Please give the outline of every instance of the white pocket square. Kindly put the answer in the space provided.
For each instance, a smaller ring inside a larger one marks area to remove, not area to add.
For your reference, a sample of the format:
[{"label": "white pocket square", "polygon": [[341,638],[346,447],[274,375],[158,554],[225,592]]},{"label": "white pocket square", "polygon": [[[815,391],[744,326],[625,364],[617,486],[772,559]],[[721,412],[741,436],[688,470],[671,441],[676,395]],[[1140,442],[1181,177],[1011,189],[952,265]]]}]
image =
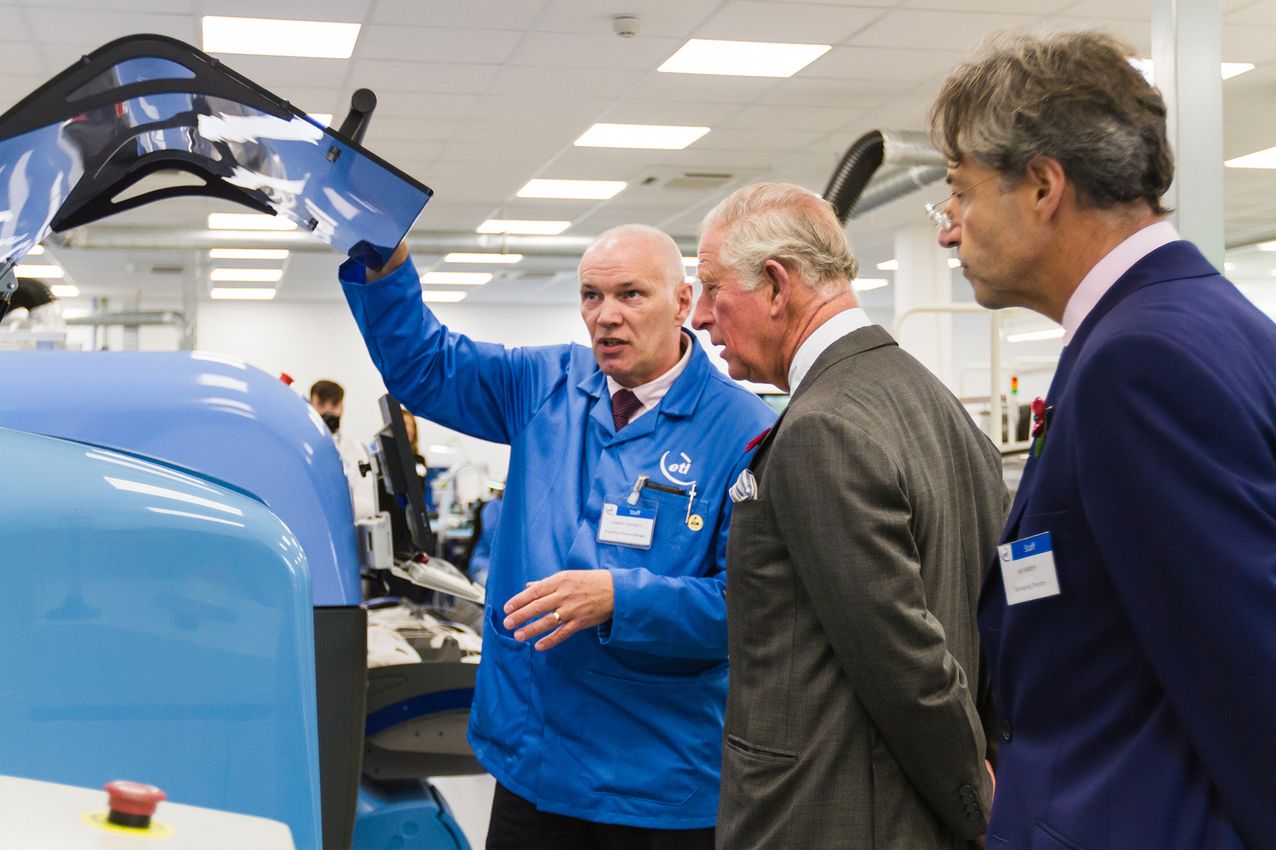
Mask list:
[{"label": "white pocket square", "polygon": [[756,500],[758,496],[757,480],[751,471],[746,468],[741,472],[736,481],[729,490],[729,494],[733,503],[750,500]]}]

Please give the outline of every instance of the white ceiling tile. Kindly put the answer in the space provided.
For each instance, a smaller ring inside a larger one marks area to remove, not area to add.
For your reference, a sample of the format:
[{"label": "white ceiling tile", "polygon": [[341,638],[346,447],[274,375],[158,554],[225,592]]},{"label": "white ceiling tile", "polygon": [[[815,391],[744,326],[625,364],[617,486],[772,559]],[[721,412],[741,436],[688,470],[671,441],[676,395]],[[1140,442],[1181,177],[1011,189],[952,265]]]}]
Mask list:
[{"label": "white ceiling tile", "polygon": [[294,87],[309,89],[317,87],[343,88],[350,66],[347,60],[288,57],[237,55],[217,55],[224,65],[260,85],[292,101],[289,91]]},{"label": "white ceiling tile", "polygon": [[916,83],[905,81],[856,79],[852,80],[792,79],[761,98],[761,103],[795,107],[838,108],[861,110],[896,100],[899,96],[916,88]]},{"label": "white ceiling tile", "polygon": [[659,163],[664,168],[677,168],[687,172],[707,173],[732,172],[736,170],[754,170],[768,168],[780,152],[771,151],[697,150],[693,147],[682,151],[672,152]]},{"label": "white ceiling tile", "polygon": [[803,78],[827,78],[844,80],[893,81],[919,82],[955,67],[968,58],[969,52],[942,50],[919,50],[899,48],[886,49],[867,46],[841,47],[834,48],[807,68],[802,75]]},{"label": "white ceiling tile", "polygon": [[658,65],[674,53],[681,43],[678,39],[652,37],[620,39],[612,35],[573,34],[534,32],[526,35],[510,58],[511,64],[583,68],[626,68],[647,69]]},{"label": "white ceiling tile", "polygon": [[382,89],[410,90],[428,92],[479,93],[485,90],[501,68],[498,64],[449,63],[429,62],[391,61],[372,59],[360,59],[353,64],[348,75],[351,82],[360,87],[366,87],[378,92]]},{"label": "white ceiling tile", "polygon": [[15,105],[25,97],[47,81],[47,77],[9,76],[0,76],[0,111],[4,111]]},{"label": "white ceiling tile", "polygon": [[1276,16],[1268,20],[1269,26],[1265,27],[1250,25],[1228,25],[1223,27],[1222,38],[1222,53],[1225,61],[1245,61],[1257,64],[1269,64],[1276,60]]},{"label": "white ceiling tile", "polygon": [[489,94],[504,95],[537,96],[552,92],[570,92],[573,96],[588,97],[618,97],[626,92],[643,77],[643,70],[625,68],[611,69],[601,68],[582,73],[576,68],[521,65],[506,64],[495,73],[487,89]]},{"label": "white ceiling tile", "polygon": [[777,106],[768,104],[742,108],[725,123],[723,128],[756,128],[764,134],[777,127],[794,130],[808,130],[826,132],[845,125],[863,113],[859,110],[847,109],[820,109],[808,107]]},{"label": "white ceiling tile", "polygon": [[268,4],[257,0],[201,0],[200,12],[207,15],[343,22],[360,22],[366,20],[372,0],[269,0]]},{"label": "white ceiling tile", "polygon": [[1114,3],[1109,0],[1081,0],[1068,6],[1059,12],[1073,18],[1120,18],[1150,22],[1152,12],[1153,0],[1125,0],[1119,3]]},{"label": "white ceiling tile", "polygon": [[[943,15],[953,12],[976,12],[999,13],[1012,10],[1024,14],[1051,15],[1067,10],[1075,4],[1075,0],[1020,0],[1009,8],[1005,0],[903,0],[901,5],[905,7],[931,10],[938,15]],[[1135,7],[1145,0],[1124,0],[1121,7]],[[1117,7],[1113,4],[1109,4],[1113,8]]]},{"label": "white ceiling tile", "polygon": [[635,14],[641,19],[639,36],[628,41],[637,41],[650,36],[682,38],[686,37],[721,4],[721,0],[680,0],[673,2],[666,0],[549,0],[536,20],[534,29],[538,31],[605,35],[619,43],[626,40],[614,35],[612,23],[614,16]]},{"label": "white ceiling tile", "polygon": [[465,29],[500,29],[524,31],[534,23],[545,4],[544,0],[435,0],[377,0],[373,7],[372,23],[399,26],[439,27]]},{"label": "white ceiling tile", "polygon": [[[467,118],[481,98],[479,95],[426,92],[406,90],[380,90],[376,92],[378,101],[377,110],[383,110],[387,114],[397,116],[414,116],[418,121],[459,120]],[[376,123],[376,112],[373,113],[373,123]],[[340,117],[333,119],[340,121]]]},{"label": "white ceiling tile", "polygon": [[691,102],[744,104],[753,103],[784,82],[774,78],[714,76],[663,73],[651,71],[628,93],[634,99]]},{"label": "white ceiling tile", "polygon": [[152,33],[170,36],[198,47],[198,23],[194,16],[177,14],[172,15],[135,12],[124,13],[100,11],[36,8],[26,10],[32,29],[40,34],[39,41],[50,44],[89,44],[100,46],[119,37],[141,33]]},{"label": "white ceiling tile", "polygon": [[598,120],[613,123],[623,123],[714,127],[720,125],[742,108],[739,104],[673,102],[658,100],[642,100],[627,97]]},{"label": "white ceiling tile", "polygon": [[991,32],[1036,24],[1041,20],[1037,17],[1015,14],[937,13],[915,10],[896,9],[890,12],[879,20],[849,39],[848,44],[880,48],[904,48],[944,50],[968,50],[975,47]]},{"label": "white ceiling tile", "polygon": [[1150,25],[1147,19],[1119,19],[1115,18],[1095,20],[1088,18],[1075,17],[1070,15],[1053,18],[1037,28],[1046,31],[1068,31],[1097,29],[1125,41],[1142,56],[1150,55],[1151,44]]},{"label": "white ceiling tile", "polygon": [[[152,12],[156,10],[156,4],[151,0],[48,0],[39,4],[42,8],[55,9],[59,8],[97,10],[117,12]],[[195,0],[165,0],[163,11],[170,14],[196,14],[200,4]]]},{"label": "white ceiling tile", "polygon": [[786,150],[815,143],[824,133],[813,131],[802,131],[770,128],[763,132],[753,129],[722,128],[713,130],[696,143],[702,151],[718,149],[729,150],[759,151],[764,150]]},{"label": "white ceiling tile", "polygon": [[[374,113],[365,138],[365,146],[373,148],[383,140],[403,140],[418,139],[434,141],[451,139],[463,122],[451,120],[424,119],[420,116],[409,118]],[[340,116],[333,119],[339,123],[344,116]]]},{"label": "white ceiling tile", "polygon": [[[553,96],[544,96],[534,99],[520,96],[482,95],[477,98],[469,116],[475,120],[497,120],[523,122],[557,129],[558,133],[569,135],[575,127],[582,133],[610,104],[610,100],[602,98],[584,98]],[[569,144],[575,137],[562,139]],[[504,140],[505,145],[513,140]]]},{"label": "white ceiling tile", "polygon": [[872,23],[885,12],[881,9],[845,7],[799,3],[753,2],[743,0],[726,4],[694,32],[697,38],[826,44],[837,44]]},{"label": "white ceiling tile", "polygon": [[356,57],[369,59],[431,62],[497,64],[505,62],[523,37],[518,31],[496,30],[470,30],[380,25],[373,25],[364,28],[356,48]]}]

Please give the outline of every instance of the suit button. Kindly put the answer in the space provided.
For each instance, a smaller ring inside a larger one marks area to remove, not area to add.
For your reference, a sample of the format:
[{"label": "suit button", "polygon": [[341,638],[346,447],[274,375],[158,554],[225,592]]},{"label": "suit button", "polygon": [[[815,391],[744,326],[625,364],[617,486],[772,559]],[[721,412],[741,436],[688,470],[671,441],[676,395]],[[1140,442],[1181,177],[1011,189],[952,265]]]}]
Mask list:
[{"label": "suit button", "polygon": [[1001,730],[1001,736],[1004,741],[1008,742],[1012,740],[1013,734],[1013,727],[1009,720],[1003,720]]}]

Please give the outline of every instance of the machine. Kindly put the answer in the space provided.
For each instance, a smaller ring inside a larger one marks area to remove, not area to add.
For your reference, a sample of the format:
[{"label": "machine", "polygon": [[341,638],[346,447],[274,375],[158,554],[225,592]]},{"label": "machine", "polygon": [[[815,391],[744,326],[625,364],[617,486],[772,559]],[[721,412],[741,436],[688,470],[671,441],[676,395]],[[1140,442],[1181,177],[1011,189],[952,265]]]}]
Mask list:
[{"label": "machine", "polygon": [[[6,647],[5,699],[0,700],[0,777],[29,798],[49,801],[49,816],[82,806],[82,792],[119,778],[160,785],[174,804],[282,824],[300,850],[350,849],[357,811],[376,807],[359,796],[366,718],[365,620],[352,507],[331,434],[304,401],[271,376],[228,358],[200,352],[157,354],[39,351],[0,354],[0,456],[6,485],[0,491],[0,638]],[[0,224],[0,314],[15,287],[9,269],[45,235],[175,195],[212,195],[291,219],[342,253],[374,263],[388,256],[429,199],[431,191],[358,146],[368,108],[354,110],[339,132],[319,127],[298,110],[185,44],[153,35],[115,41],[87,56],[0,117],[0,183],[12,208]],[[399,828],[442,827],[429,850],[467,847],[441,798],[418,780],[380,795],[400,812]],[[39,847],[134,847],[127,832],[113,844],[77,844],[72,832],[48,832]],[[136,192],[148,174],[176,170],[197,178],[188,184]],[[209,846],[194,827],[171,836],[174,850]],[[358,850],[402,842],[383,829]],[[26,834],[0,829],[0,845]]]}]

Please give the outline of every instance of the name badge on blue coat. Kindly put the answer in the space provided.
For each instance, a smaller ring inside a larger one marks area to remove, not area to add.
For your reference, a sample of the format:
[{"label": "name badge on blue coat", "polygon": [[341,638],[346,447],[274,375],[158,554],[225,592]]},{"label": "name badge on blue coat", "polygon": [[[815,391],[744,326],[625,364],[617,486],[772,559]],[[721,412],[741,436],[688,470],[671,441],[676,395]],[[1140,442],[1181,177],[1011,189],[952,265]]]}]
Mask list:
[{"label": "name badge on blue coat", "polygon": [[649,549],[652,543],[657,510],[655,506],[619,504],[611,502],[604,503],[597,539],[599,542],[610,543],[638,548]]},{"label": "name badge on blue coat", "polygon": [[1007,602],[1011,605],[1057,595],[1060,591],[1053,553],[1050,532],[1046,532],[998,546],[998,551]]}]

